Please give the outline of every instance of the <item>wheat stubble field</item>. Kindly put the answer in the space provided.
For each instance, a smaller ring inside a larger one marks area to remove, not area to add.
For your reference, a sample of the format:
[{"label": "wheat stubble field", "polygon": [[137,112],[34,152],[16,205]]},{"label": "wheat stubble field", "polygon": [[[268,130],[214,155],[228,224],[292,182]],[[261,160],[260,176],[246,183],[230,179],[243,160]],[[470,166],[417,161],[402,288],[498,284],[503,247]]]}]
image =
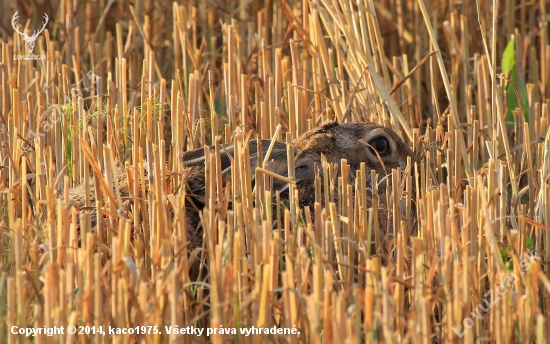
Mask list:
[{"label": "wheat stubble field", "polygon": [[[550,77],[549,4],[542,0],[442,1],[438,0],[192,1],[1,1],[0,28],[0,342],[17,343],[369,343],[373,342],[438,343],[544,343],[547,339],[550,317]],[[249,139],[274,139],[289,143],[311,128],[330,121],[345,122],[372,121],[394,130],[415,150],[406,167],[376,178],[391,181],[394,189],[365,188],[372,171],[360,168],[352,179],[340,177],[350,170],[345,161],[336,166],[323,162],[317,183],[339,195],[305,210],[299,207],[300,196],[291,182],[289,205],[269,187],[280,178],[268,161],[250,162]],[[201,214],[202,246],[188,252],[190,238],[185,226],[186,181],[189,174],[178,157],[182,152],[214,145],[205,151],[205,207]],[[221,183],[218,166],[223,143],[233,143],[230,184]],[[18,329],[48,329],[64,327],[63,333],[25,337]],[[69,201],[69,189],[82,184],[84,207]],[[128,197],[121,197],[118,175],[124,174],[130,190]],[[392,214],[388,228],[378,220],[379,207]],[[125,334],[109,333],[109,328],[133,329]],[[92,192],[103,202],[90,203]],[[105,219],[94,227],[97,214]]]}]

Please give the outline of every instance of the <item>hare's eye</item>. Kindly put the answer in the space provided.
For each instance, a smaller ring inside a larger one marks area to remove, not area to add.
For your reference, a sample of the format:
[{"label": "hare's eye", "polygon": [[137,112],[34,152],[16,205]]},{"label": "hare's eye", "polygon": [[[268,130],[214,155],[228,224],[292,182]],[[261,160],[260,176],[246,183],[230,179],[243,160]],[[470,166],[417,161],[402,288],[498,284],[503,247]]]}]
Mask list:
[{"label": "hare's eye", "polygon": [[384,137],[378,137],[372,140],[371,140],[369,144],[372,148],[370,148],[374,150],[381,156],[387,156],[391,154],[391,150],[389,141]]}]

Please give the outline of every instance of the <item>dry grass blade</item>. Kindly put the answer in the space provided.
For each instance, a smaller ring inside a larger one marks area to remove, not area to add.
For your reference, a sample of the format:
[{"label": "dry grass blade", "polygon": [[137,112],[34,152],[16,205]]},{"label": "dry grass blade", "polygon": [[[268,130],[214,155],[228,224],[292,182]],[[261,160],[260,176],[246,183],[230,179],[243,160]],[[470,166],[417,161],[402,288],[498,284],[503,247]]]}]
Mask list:
[{"label": "dry grass blade", "polygon": [[342,0],[286,1],[111,1],[51,2],[23,0],[7,2],[0,20],[0,252],[0,342],[15,343],[321,343],[544,342],[550,333],[550,194],[550,39],[547,1]]}]

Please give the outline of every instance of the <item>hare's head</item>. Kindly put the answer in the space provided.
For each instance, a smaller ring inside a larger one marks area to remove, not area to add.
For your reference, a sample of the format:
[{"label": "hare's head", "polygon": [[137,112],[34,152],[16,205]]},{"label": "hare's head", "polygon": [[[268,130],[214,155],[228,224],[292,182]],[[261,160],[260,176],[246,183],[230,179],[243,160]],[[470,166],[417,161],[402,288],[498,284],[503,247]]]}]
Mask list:
[{"label": "hare's head", "polygon": [[350,167],[350,173],[355,173],[363,161],[366,165],[367,170],[374,169],[381,175],[390,174],[392,169],[399,167],[404,171],[407,163],[407,157],[412,156],[412,151],[408,146],[396,133],[389,129],[373,123],[365,122],[344,123],[328,122],[304,134],[295,140],[294,144],[301,151],[295,164],[297,171],[313,165],[314,157],[320,157],[321,153],[325,155],[328,162],[335,163],[340,163],[341,159],[346,159]]},{"label": "hare's head", "polygon": [[[299,197],[298,202],[301,207],[311,206],[317,201],[326,206],[326,193],[330,191],[331,201],[335,201],[339,196],[333,186],[329,186],[331,190],[326,190],[323,181],[318,191],[315,181],[317,175],[323,176],[322,158],[323,154],[329,163],[340,164],[342,159],[346,159],[349,166],[349,182],[354,185],[356,172],[360,168],[360,164],[365,163],[367,170],[367,188],[373,188],[370,170],[375,170],[378,176],[379,212],[378,210],[380,228],[387,228],[391,222],[388,207],[383,204],[390,204],[385,194],[392,178],[386,178],[395,169],[405,170],[407,166],[407,158],[413,156],[411,149],[398,135],[391,130],[377,124],[360,122],[339,124],[334,122],[324,124],[305,133],[294,141],[294,180]],[[252,185],[256,186],[255,176],[257,171],[256,167],[264,160],[269,146],[273,145],[269,156],[267,169],[281,177],[288,177],[287,143],[267,140],[252,140],[247,142],[250,161],[242,166],[249,165]],[[185,166],[194,172],[187,173],[186,187],[189,195],[193,195],[193,201],[198,208],[204,207],[205,188],[204,159],[204,148],[183,153],[181,158]],[[222,182],[224,186],[234,180],[232,168],[237,160],[236,154],[243,149],[237,149],[231,144],[223,144],[219,152]],[[286,178],[271,178],[270,188],[275,196],[275,190],[280,193],[282,203],[289,207],[291,189]],[[195,222],[189,223],[190,227],[195,228],[199,217],[194,213]],[[270,181],[262,178],[263,182]],[[371,202],[368,198],[367,205]],[[258,150],[261,144],[262,150]]]},{"label": "hare's head", "polygon": [[[360,169],[360,163],[365,163],[368,171],[372,169],[378,172],[379,178],[379,190],[383,191],[386,185],[385,176],[391,173],[392,169],[399,168],[406,169],[407,157],[412,156],[412,151],[404,141],[393,131],[377,124],[366,122],[344,123],[328,122],[307,132],[294,141],[295,170],[294,179],[302,193],[313,190],[316,173],[322,174],[321,163],[321,154],[325,156],[328,162],[338,164],[345,158],[350,166],[350,181],[354,181],[355,171]],[[203,149],[184,153],[182,157],[184,164],[188,167],[196,166],[200,168],[190,182],[196,186],[190,188],[195,192],[201,193],[204,180],[203,172],[200,167],[204,165],[204,153]],[[287,178],[287,165],[286,144],[282,142],[276,142],[269,158],[271,171]],[[232,144],[223,145],[223,150],[220,154],[221,160],[222,176],[226,180],[231,180],[231,157],[236,153]],[[251,176],[254,176],[258,158],[263,160],[268,147],[271,142],[267,140],[260,140],[263,147],[263,155],[259,155],[256,149],[258,141],[254,140],[249,142]],[[273,188],[282,192],[288,190],[288,185],[278,180],[274,180]],[[367,173],[368,183],[370,188],[370,173]]]},{"label": "hare's head", "polygon": [[[326,158],[327,162],[339,164],[343,158],[350,165],[348,179],[353,185],[355,181],[356,171],[360,169],[360,164],[365,163],[367,171],[367,188],[373,188],[370,170],[375,170],[378,175],[377,186],[380,204],[379,213],[380,228],[386,228],[389,220],[388,211],[384,205],[391,201],[386,199],[386,192],[388,185],[391,185],[391,178],[387,177],[395,169],[399,168],[403,171],[407,168],[407,157],[412,157],[413,153],[407,144],[393,131],[385,127],[372,123],[366,122],[344,123],[328,122],[304,134],[295,140],[294,144],[299,151],[295,162],[296,180],[300,194],[300,205],[309,205],[315,201],[314,188],[314,179],[317,172],[313,166],[317,164],[318,174],[322,174],[320,159],[322,153]],[[405,204],[402,203],[402,211],[405,215]]]}]

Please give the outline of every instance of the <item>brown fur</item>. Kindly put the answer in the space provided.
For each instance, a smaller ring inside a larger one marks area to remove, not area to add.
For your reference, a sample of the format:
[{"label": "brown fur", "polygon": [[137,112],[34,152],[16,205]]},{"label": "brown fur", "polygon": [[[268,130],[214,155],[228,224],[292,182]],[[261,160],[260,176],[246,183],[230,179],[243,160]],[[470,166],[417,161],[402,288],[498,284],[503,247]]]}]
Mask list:
[{"label": "brown fur", "polygon": [[[317,173],[322,176],[321,153],[325,156],[329,163],[340,164],[341,159],[346,159],[350,167],[349,182],[354,184],[355,174],[363,161],[366,165],[368,171],[375,169],[379,176],[379,190],[381,208],[379,212],[380,227],[385,228],[388,221],[385,196],[386,182],[384,177],[395,168],[405,169],[407,157],[412,155],[411,149],[391,130],[373,123],[344,123],[328,122],[303,134],[293,142],[295,159],[295,179],[301,206],[312,206],[315,201],[315,177]],[[181,158],[189,175],[186,181],[186,192],[189,196],[186,205],[186,226],[190,243],[188,249],[192,250],[202,245],[202,230],[197,209],[202,210],[205,204],[204,148],[182,153]],[[286,143],[276,142],[270,157],[273,172],[287,177],[287,164]],[[234,147],[226,143],[220,153],[221,160],[222,176],[224,184],[231,181],[231,157],[235,155]],[[258,158],[264,159],[271,140],[261,140],[263,153],[259,156],[257,150],[257,141],[252,139],[249,143],[251,174],[254,177],[254,170],[257,165]],[[390,142],[391,154],[384,156],[374,154],[370,143],[377,137],[384,137]],[[69,195],[80,207],[84,206],[84,185],[70,189]],[[126,172],[119,172],[117,176],[122,197],[126,197],[130,194]],[[282,191],[281,195],[288,203],[288,191],[284,183],[274,179],[273,189]],[[96,204],[93,178],[90,182],[91,206],[95,208]],[[371,188],[370,181],[370,173],[367,173],[367,187]],[[96,223],[95,214],[92,214],[92,226]]]}]

